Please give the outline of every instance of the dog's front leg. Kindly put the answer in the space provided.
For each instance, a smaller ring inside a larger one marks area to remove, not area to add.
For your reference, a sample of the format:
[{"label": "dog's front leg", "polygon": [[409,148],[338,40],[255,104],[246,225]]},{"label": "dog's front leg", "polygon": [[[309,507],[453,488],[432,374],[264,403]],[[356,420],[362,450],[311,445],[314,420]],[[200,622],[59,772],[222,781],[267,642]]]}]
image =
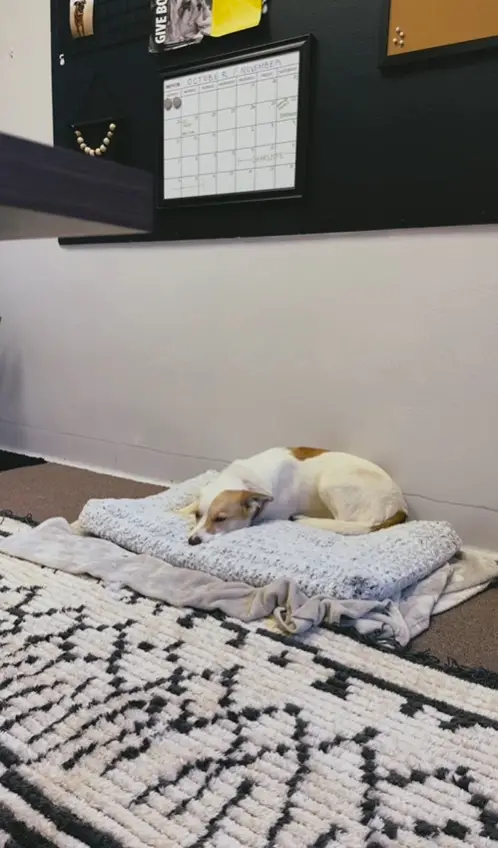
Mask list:
[{"label": "dog's front leg", "polygon": [[183,507],[175,510],[176,514],[177,514],[186,519],[192,523],[195,522],[195,515],[198,509],[198,503],[199,502],[195,501]]}]

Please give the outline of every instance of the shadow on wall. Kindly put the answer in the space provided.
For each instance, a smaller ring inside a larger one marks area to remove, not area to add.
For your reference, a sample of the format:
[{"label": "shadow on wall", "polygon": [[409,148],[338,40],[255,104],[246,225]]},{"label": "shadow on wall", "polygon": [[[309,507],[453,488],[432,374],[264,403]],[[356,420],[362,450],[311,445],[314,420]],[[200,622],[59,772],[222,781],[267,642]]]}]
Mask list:
[{"label": "shadow on wall", "polygon": [[[23,409],[23,388],[24,378],[21,357],[18,352],[0,348],[0,424],[12,431],[12,440],[8,447],[22,454],[26,446],[23,428],[18,424],[24,420]],[[1,317],[0,319],[0,334],[1,332]]]}]

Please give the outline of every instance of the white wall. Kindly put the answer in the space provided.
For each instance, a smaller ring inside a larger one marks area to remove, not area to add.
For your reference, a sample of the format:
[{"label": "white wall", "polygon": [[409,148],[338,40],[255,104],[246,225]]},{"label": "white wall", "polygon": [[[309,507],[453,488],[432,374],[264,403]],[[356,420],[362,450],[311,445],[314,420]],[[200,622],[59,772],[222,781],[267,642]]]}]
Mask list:
[{"label": "white wall", "polygon": [[[101,248],[62,249],[54,242],[0,244],[0,446],[152,478],[179,478],[273,444],[302,443],[351,450],[385,464],[400,480],[417,515],[452,519],[467,541],[498,547],[498,238],[495,228],[427,232]],[[0,0],[0,129],[47,141],[51,139],[48,3],[19,4]]]}]

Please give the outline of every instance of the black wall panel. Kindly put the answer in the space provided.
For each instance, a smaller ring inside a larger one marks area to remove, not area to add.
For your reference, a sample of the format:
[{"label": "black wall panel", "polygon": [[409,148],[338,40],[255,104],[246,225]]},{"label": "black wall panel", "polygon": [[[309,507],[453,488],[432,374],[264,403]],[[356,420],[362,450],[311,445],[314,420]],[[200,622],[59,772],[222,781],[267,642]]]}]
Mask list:
[{"label": "black wall panel", "polygon": [[[159,120],[161,105],[160,71],[198,62],[227,52],[311,34],[314,38],[308,180],[306,198],[157,211],[154,232],[144,240],[163,240],[255,236],[488,223],[498,221],[498,54],[494,51],[435,59],[391,68],[379,68],[379,46],[385,23],[385,0],[311,0],[271,0],[270,11],[259,28],[221,39],[205,39],[202,44],[153,57],[147,50],[148,11],[143,0],[96,0],[96,36],[74,42],[68,37],[67,0],[52,0],[53,93],[55,144],[76,147],[71,124],[95,122],[95,130],[112,118],[119,126],[112,155],[123,163],[154,170],[162,131]],[[107,4],[107,15],[122,16],[111,25],[99,18]]]}]

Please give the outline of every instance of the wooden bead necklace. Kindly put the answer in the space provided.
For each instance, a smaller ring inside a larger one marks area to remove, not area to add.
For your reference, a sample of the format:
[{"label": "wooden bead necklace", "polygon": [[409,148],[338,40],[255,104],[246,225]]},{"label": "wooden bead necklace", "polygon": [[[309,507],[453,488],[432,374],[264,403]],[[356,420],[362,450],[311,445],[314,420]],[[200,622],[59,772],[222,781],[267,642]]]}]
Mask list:
[{"label": "wooden bead necklace", "polygon": [[116,124],[110,122],[108,131],[106,135],[102,140],[101,144],[95,148],[88,146],[82,134],[78,129],[74,129],[74,131],[78,145],[81,151],[87,155],[94,156],[102,156],[107,152],[116,129]]}]

